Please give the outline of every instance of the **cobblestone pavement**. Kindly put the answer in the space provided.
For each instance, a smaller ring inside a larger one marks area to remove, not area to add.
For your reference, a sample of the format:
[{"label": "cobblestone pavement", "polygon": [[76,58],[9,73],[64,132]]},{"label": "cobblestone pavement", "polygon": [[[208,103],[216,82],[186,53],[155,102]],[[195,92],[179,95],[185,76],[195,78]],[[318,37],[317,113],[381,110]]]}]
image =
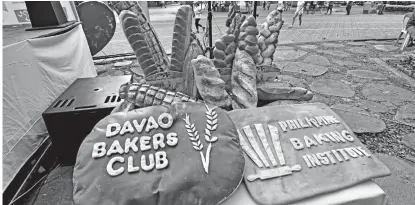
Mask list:
[{"label": "cobblestone pavement", "polygon": [[[344,15],[345,7],[334,8],[333,15],[323,15],[318,11],[314,14],[304,14],[302,26],[298,27],[298,18],[293,28],[289,29],[287,25],[291,25],[294,8],[284,13],[283,18],[285,24],[279,37],[279,44],[305,42],[313,42],[339,40],[374,39],[397,38],[402,27],[402,15],[385,14],[387,15],[362,14],[363,8],[355,5],[350,16]],[[174,12],[180,7],[176,5],[170,5],[167,9],[155,8],[150,8],[150,19],[167,53],[171,51],[173,25],[175,17]],[[125,37],[120,24],[117,24],[116,32],[113,38],[100,54],[99,52],[96,56],[108,55],[133,52]],[[227,12],[213,12],[213,40],[219,39],[226,32],[225,20],[226,22]],[[259,23],[264,22],[265,17],[270,11],[265,11],[260,7],[258,7]],[[202,19],[200,24],[205,25],[207,20]],[[198,34],[201,40],[202,34]]]}]

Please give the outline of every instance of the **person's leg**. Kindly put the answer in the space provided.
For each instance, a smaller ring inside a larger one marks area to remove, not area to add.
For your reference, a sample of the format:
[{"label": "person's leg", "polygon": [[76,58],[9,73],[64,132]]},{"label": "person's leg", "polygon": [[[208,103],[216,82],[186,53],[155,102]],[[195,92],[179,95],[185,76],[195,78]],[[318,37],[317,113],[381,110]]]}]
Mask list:
[{"label": "person's leg", "polygon": [[299,17],[299,26],[301,26],[302,22],[302,14],[300,14]]},{"label": "person's leg", "polygon": [[295,22],[296,17],[298,16],[298,12],[296,12],[293,17],[292,24],[287,28],[292,28]]},{"label": "person's leg", "polygon": [[330,16],[332,13],[333,6],[331,4],[330,9]]}]

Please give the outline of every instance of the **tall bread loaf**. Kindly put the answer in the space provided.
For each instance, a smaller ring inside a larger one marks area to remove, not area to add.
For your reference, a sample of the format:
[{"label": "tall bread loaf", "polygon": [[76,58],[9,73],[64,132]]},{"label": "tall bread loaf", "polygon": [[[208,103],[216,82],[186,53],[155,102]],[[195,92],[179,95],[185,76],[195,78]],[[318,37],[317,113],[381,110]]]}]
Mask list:
[{"label": "tall bread loaf", "polygon": [[225,83],[221,78],[218,70],[214,66],[214,65],[210,59],[204,56],[200,55],[197,59],[192,59],[191,63],[194,70],[195,78],[196,85],[200,95],[205,102],[224,108],[229,108],[231,104],[231,100],[229,95],[224,88],[226,87]]},{"label": "tall bread loaf", "polygon": [[179,72],[183,71],[184,60],[186,56],[186,53],[190,45],[191,32],[192,20],[192,11],[191,6],[187,5],[185,6],[181,6],[178,10],[176,16],[174,27],[172,45],[171,64],[169,70],[175,71],[179,71]]},{"label": "tall bread loaf", "polygon": [[141,25],[138,16],[132,12],[127,10],[125,10],[120,13],[120,20],[121,20],[124,33],[134,52],[137,58],[139,65],[143,70],[145,77],[158,72],[162,69],[158,68],[152,55],[149,47],[148,42],[145,36],[144,30]]},{"label": "tall bread loaf", "polygon": [[232,99],[232,109],[240,109],[256,107],[258,99],[257,95],[256,84],[256,74],[257,70],[253,58],[246,51],[242,51],[237,48],[235,55],[232,71],[231,79]]},{"label": "tall bread loaf", "polygon": [[266,22],[265,22],[260,26],[261,28],[258,39],[259,52],[263,59],[262,63],[258,62],[256,63],[259,65],[265,65],[269,66],[272,65],[273,59],[272,59],[278,44],[278,38],[280,30],[282,27],[284,22],[283,22],[281,18],[281,14],[277,11],[272,11],[266,18]]},{"label": "tall bread loaf", "polygon": [[[120,21],[123,28],[126,26],[128,27],[133,26],[137,27],[143,35],[147,44],[147,46],[150,51],[150,55],[153,56],[153,60],[156,65],[158,71],[166,71],[168,68],[170,63],[167,56],[165,51],[154,29],[151,24],[150,24],[141,7],[136,1],[113,1],[113,3],[115,10],[120,17]],[[136,15],[138,20],[138,25],[133,25],[137,23],[135,22],[132,24],[124,24],[121,15],[121,11],[129,11]],[[126,34],[127,40],[129,35]],[[140,57],[136,55],[137,59]],[[133,46],[130,41],[130,45]],[[133,47],[134,52],[136,53],[134,49]]]},{"label": "tall bread loaf", "polygon": [[191,97],[197,98],[197,88],[195,82],[194,70],[191,63],[191,60],[196,59],[198,55],[203,55],[203,53],[202,49],[195,39],[190,45],[184,61],[183,72],[183,93],[190,96]]}]

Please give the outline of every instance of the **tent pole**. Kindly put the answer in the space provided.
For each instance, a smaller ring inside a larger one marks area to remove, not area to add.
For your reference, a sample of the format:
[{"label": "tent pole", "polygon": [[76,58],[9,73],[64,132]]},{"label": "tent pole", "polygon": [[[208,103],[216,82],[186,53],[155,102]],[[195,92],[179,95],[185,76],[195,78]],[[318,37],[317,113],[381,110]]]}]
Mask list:
[{"label": "tent pole", "polygon": [[257,16],[257,1],[254,1],[254,6],[253,4],[254,10],[253,11],[253,15],[256,20]]}]

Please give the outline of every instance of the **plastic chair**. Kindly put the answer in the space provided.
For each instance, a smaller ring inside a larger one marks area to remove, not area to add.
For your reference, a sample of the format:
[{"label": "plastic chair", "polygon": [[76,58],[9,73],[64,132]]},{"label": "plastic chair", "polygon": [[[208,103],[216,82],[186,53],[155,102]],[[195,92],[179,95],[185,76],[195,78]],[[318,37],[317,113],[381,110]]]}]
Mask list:
[{"label": "plastic chair", "polygon": [[408,33],[406,29],[406,25],[405,21],[406,19],[410,20],[409,19],[412,14],[412,12],[410,13],[408,13],[404,15],[403,22],[402,26],[403,26],[400,34],[396,41],[395,45],[397,45],[398,44],[400,39],[403,36],[401,35],[405,35],[404,40],[403,42],[400,50],[403,51],[404,48],[408,45],[411,38],[410,34]]}]

